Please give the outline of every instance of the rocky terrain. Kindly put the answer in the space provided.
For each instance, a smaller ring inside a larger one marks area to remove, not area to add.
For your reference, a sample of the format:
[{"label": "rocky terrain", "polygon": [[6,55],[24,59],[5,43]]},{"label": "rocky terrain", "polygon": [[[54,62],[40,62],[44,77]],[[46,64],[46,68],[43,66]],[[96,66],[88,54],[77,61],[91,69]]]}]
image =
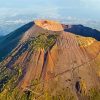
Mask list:
[{"label": "rocky terrain", "polygon": [[[79,34],[73,33],[73,30],[71,30],[72,26],[64,25],[61,24],[55,21],[45,20],[38,20],[34,21],[27,24],[15,31],[4,37],[0,41],[0,45],[2,45],[0,48],[0,55],[1,59],[0,68],[0,100],[99,100],[100,98],[100,46],[100,42],[98,41],[100,38],[97,39],[94,35],[89,34],[91,35],[88,36],[86,31],[85,35],[81,34]],[[98,33],[93,33],[96,35],[100,36],[99,30]],[[77,31],[78,29],[74,30]],[[80,31],[81,33],[81,28]]]}]

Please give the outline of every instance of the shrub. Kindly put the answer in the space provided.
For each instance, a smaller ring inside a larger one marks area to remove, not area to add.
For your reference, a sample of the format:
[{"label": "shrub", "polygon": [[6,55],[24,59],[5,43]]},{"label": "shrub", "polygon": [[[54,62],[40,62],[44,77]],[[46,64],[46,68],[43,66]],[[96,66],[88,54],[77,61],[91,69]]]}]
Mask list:
[{"label": "shrub", "polygon": [[100,100],[100,90],[96,89],[95,90],[94,88],[90,90],[89,96],[89,100]]},{"label": "shrub", "polygon": [[57,37],[57,35],[53,34],[55,35],[46,35],[42,34],[32,40],[30,41],[30,45],[33,49],[34,50],[35,49],[42,48],[46,50],[54,44]]}]

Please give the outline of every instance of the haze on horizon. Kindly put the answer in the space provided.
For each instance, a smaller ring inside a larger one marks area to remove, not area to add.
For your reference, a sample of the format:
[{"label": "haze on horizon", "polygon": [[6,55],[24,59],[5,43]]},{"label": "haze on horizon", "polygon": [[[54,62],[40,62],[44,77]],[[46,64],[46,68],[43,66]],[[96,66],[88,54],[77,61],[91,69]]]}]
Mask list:
[{"label": "haze on horizon", "polygon": [[100,0],[0,0],[0,35],[3,35],[8,34],[13,31],[25,24],[33,20],[38,19],[48,19],[60,21],[61,23],[68,24],[81,24],[86,26],[89,27],[96,29],[100,31]]}]

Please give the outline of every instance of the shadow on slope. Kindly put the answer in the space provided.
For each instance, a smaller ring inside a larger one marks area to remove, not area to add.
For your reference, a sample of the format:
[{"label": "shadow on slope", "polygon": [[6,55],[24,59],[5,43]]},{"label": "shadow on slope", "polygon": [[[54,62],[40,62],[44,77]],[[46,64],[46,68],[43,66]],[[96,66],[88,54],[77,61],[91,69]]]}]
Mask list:
[{"label": "shadow on slope", "polygon": [[0,42],[2,40],[4,36],[0,36]]},{"label": "shadow on slope", "polygon": [[[73,25],[69,28],[65,28],[64,31],[70,32],[77,35],[81,35],[82,36],[95,38],[96,40],[100,41],[100,31],[98,31],[98,30],[87,27],[86,27],[82,25]],[[66,24],[66,26],[67,26],[67,25]]]},{"label": "shadow on slope", "polygon": [[17,45],[25,32],[29,29],[34,25],[34,22],[31,22],[27,24],[16,30],[5,36],[1,39],[0,40],[0,61],[1,61],[14,49]]}]

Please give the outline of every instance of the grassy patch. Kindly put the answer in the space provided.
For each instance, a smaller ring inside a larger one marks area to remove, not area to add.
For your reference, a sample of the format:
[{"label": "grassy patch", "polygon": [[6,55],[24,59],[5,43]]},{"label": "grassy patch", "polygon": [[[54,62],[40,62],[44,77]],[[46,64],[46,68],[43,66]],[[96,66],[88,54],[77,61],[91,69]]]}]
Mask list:
[{"label": "grassy patch", "polygon": [[43,34],[39,35],[38,37],[36,37],[30,41],[30,45],[33,49],[34,51],[34,49],[43,48],[45,50],[46,50],[54,44],[56,40],[57,36],[58,35],[53,34],[55,35],[48,35]]},{"label": "grassy patch", "polygon": [[96,89],[91,89],[89,93],[89,100],[100,100],[100,90]]}]

